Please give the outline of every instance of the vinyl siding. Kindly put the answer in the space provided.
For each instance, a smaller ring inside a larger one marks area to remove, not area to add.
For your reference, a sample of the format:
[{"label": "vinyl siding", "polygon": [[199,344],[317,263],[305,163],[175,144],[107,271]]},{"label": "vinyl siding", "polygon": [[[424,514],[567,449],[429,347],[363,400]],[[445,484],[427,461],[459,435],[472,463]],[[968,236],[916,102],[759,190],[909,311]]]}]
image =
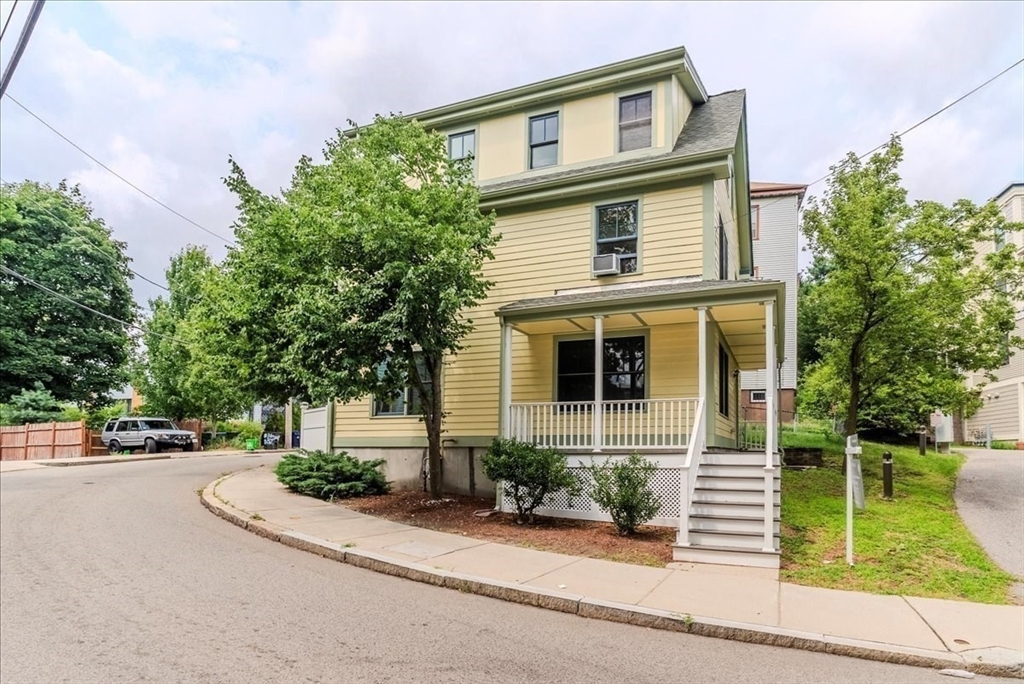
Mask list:
[{"label": "vinyl siding", "polygon": [[[729,195],[729,180],[715,180],[714,185],[715,210],[721,216],[727,238],[728,246],[728,270],[727,279],[736,279],[739,268],[738,230]],[[713,278],[717,279],[719,275],[719,262],[721,245],[719,243],[717,229],[714,236],[715,242],[715,261]]]},{"label": "vinyl siding", "polygon": [[[497,435],[500,328],[494,309],[522,298],[550,296],[560,289],[702,274],[702,189],[699,183],[635,196],[641,203],[641,274],[596,279],[591,277],[594,202],[574,203],[537,210],[499,215],[495,230],[503,236],[495,249],[495,259],[485,264],[483,276],[495,283],[486,300],[468,315],[476,327],[464,341],[465,349],[445,367],[445,401],[447,437]],[[651,328],[651,356],[648,377],[652,397],[696,396],[696,332],[683,325]],[[551,400],[553,343],[552,335],[526,335],[513,332],[513,401],[546,401]],[[417,417],[370,419],[368,399],[337,407],[336,434],[347,437],[419,437],[425,433]]]},{"label": "vinyl siding", "polygon": [[966,422],[967,438],[971,438],[973,431],[984,431],[986,424],[991,424],[993,433],[993,439],[997,440],[1016,441],[1024,440],[1021,431],[1020,403],[1019,394],[1022,390],[1021,382],[984,389],[982,395],[984,404],[980,410]]},{"label": "vinyl siding", "polygon": [[[760,237],[753,242],[754,265],[758,268],[758,278],[784,281],[786,291],[784,344],[780,383],[780,389],[795,389],[797,385],[797,311],[799,236],[799,219],[797,198],[793,196],[752,198],[751,205],[760,205]],[[741,376],[741,389],[766,389],[765,371],[744,371]]]}]

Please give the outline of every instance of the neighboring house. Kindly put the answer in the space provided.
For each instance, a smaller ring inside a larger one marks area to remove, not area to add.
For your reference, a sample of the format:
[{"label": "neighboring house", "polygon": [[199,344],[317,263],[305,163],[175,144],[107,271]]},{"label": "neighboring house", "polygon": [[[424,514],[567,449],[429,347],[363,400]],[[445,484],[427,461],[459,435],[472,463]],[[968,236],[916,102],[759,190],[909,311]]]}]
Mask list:
[{"label": "neighboring house", "polygon": [[[969,441],[983,441],[987,428],[991,428],[993,440],[1016,442],[1024,442],[1024,353],[1019,349],[1009,349],[1006,363],[994,371],[995,379],[990,382],[981,372],[967,377],[967,386],[979,388],[983,407],[965,422],[965,438]],[[1024,182],[1016,182],[1007,186],[994,200],[1007,219],[1014,222],[1024,222]],[[1015,246],[1020,257],[1024,259],[1024,233],[1012,232],[1005,238]],[[1014,334],[1024,337],[1024,302],[1017,302],[1017,314]],[[978,259],[1002,247],[1002,243],[989,242],[978,244]]]},{"label": "neighboring house", "polygon": [[112,401],[122,403],[125,407],[125,414],[130,413],[142,406],[143,400],[137,389],[130,385],[124,387],[111,393],[111,397]]},{"label": "neighboring house", "polygon": [[[785,341],[779,377],[779,414],[782,422],[790,422],[794,419],[797,382],[797,322],[799,215],[807,185],[775,183],[751,182],[751,227],[753,235],[754,278],[784,281],[786,290]],[[741,403],[744,419],[753,422],[764,422],[766,399],[765,394],[766,380],[764,371],[743,371],[741,375]]]},{"label": "neighboring house", "polygon": [[[675,559],[778,567],[779,473],[774,425],[759,435],[758,451],[741,450],[738,372],[773,367],[785,354],[786,285],[780,281],[753,278],[745,91],[708,94],[682,47],[480,97],[413,115],[426,126],[447,134],[452,156],[472,155],[484,211],[495,210],[501,239],[483,273],[494,285],[484,303],[470,313],[475,324],[462,352],[445,365],[445,481],[457,487],[468,471],[480,472],[479,456],[498,434],[558,448],[570,455],[570,465],[585,487],[591,484],[584,466],[596,458],[638,451],[659,463],[654,485],[663,505],[654,523],[679,527]],[[388,477],[400,486],[418,486],[426,444],[424,427],[415,413],[418,398],[411,392],[335,405],[329,446],[366,458],[385,458]],[[551,494],[540,513],[590,519],[609,519],[586,498]],[[765,405],[772,412],[778,399],[770,374]]]}]

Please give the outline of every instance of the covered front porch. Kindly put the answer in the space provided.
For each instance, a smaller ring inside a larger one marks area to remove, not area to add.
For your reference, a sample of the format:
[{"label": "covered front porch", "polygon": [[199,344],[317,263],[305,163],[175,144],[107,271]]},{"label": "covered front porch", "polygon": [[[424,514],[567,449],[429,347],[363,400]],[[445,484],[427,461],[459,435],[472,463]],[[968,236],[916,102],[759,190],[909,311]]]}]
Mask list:
[{"label": "covered front porch", "polygon": [[[562,291],[551,297],[519,301],[500,308],[501,327],[501,435],[565,451],[597,453],[636,450],[655,453],[684,453],[692,446],[777,451],[774,420],[755,427],[743,424],[739,404],[738,372],[777,367],[781,338],[782,284],[765,281],[719,281],[679,280],[674,282]],[[766,416],[777,414],[775,373],[767,373]]]},{"label": "covered front porch", "polygon": [[[588,466],[638,451],[657,466],[651,486],[662,504],[651,524],[678,527],[676,559],[777,567],[779,522],[777,419],[754,426],[743,423],[739,406],[739,370],[778,369],[782,331],[784,284],[770,281],[706,281],[682,279],[664,282],[562,291],[551,297],[519,301],[500,308],[501,330],[500,399],[502,436],[562,450],[583,494],[552,492],[538,514],[595,520],[610,519],[588,496],[593,484]],[[766,416],[777,416],[777,371],[766,374]]]}]

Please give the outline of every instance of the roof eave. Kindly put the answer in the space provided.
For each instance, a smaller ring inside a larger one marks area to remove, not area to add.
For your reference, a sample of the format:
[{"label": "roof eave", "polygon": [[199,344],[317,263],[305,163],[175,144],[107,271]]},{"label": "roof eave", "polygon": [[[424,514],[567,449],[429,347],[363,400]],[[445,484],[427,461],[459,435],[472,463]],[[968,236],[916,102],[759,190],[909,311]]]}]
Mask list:
[{"label": "roof eave", "polygon": [[481,188],[481,209],[487,212],[491,209],[554,199],[561,197],[600,191],[609,183],[621,188],[638,184],[647,184],[707,176],[728,177],[728,156],[733,150],[724,149],[683,157],[669,157],[566,177],[557,177],[523,186],[488,191],[485,187]]}]

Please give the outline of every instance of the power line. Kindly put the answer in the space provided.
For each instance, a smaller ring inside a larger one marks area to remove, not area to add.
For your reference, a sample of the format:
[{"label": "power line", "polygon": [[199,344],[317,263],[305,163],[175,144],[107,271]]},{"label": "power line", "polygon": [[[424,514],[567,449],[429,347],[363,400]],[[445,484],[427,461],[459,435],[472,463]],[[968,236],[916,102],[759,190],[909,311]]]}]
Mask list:
[{"label": "power line", "polygon": [[[50,295],[82,309],[129,328],[145,333],[146,329],[135,324],[127,322],[83,304],[44,285],[0,263],[0,270],[19,279],[25,283]],[[150,334],[169,339],[182,344],[186,344],[179,339],[166,334],[149,331]]]},{"label": "power line", "polygon": [[61,138],[95,163],[138,192],[155,203],[183,220],[222,241],[227,247],[234,244],[233,240],[226,238],[194,221],[166,204],[130,181],[95,157],[44,120],[8,93],[6,97],[23,110]]},{"label": "power line", "polygon": [[[78,226],[66,222],[65,220],[58,217],[40,204],[32,202],[34,208],[39,210],[65,225],[73,231],[77,233],[84,238],[91,238],[91,236],[83,232],[78,232]],[[137,277],[153,285],[166,291],[170,292],[169,288],[152,280],[138,272],[126,266],[127,270]],[[110,259],[110,263],[117,265],[113,258],[98,248],[98,246],[88,242],[91,247],[96,247],[95,253],[101,254],[105,257]],[[0,176],[0,184],[7,184],[7,182]]]},{"label": "power line", "polygon": [[14,0],[11,10],[6,19],[0,32],[0,42],[3,38],[14,14],[19,0]]},{"label": "power line", "polygon": [[44,6],[45,0],[34,0],[27,19],[23,27],[14,51],[10,60],[0,79],[0,97],[5,93],[21,59],[27,47],[35,26]]},{"label": "power line", "polygon": [[[915,123],[897,135],[902,137],[916,129],[992,83],[1024,62],[1023,57],[987,80],[956,99]],[[850,162],[844,161],[833,170],[806,185],[807,188],[826,180]],[[886,146],[889,142],[884,142],[856,158],[862,160],[870,155]],[[784,199],[780,198],[773,201],[758,205],[761,209]]]}]

